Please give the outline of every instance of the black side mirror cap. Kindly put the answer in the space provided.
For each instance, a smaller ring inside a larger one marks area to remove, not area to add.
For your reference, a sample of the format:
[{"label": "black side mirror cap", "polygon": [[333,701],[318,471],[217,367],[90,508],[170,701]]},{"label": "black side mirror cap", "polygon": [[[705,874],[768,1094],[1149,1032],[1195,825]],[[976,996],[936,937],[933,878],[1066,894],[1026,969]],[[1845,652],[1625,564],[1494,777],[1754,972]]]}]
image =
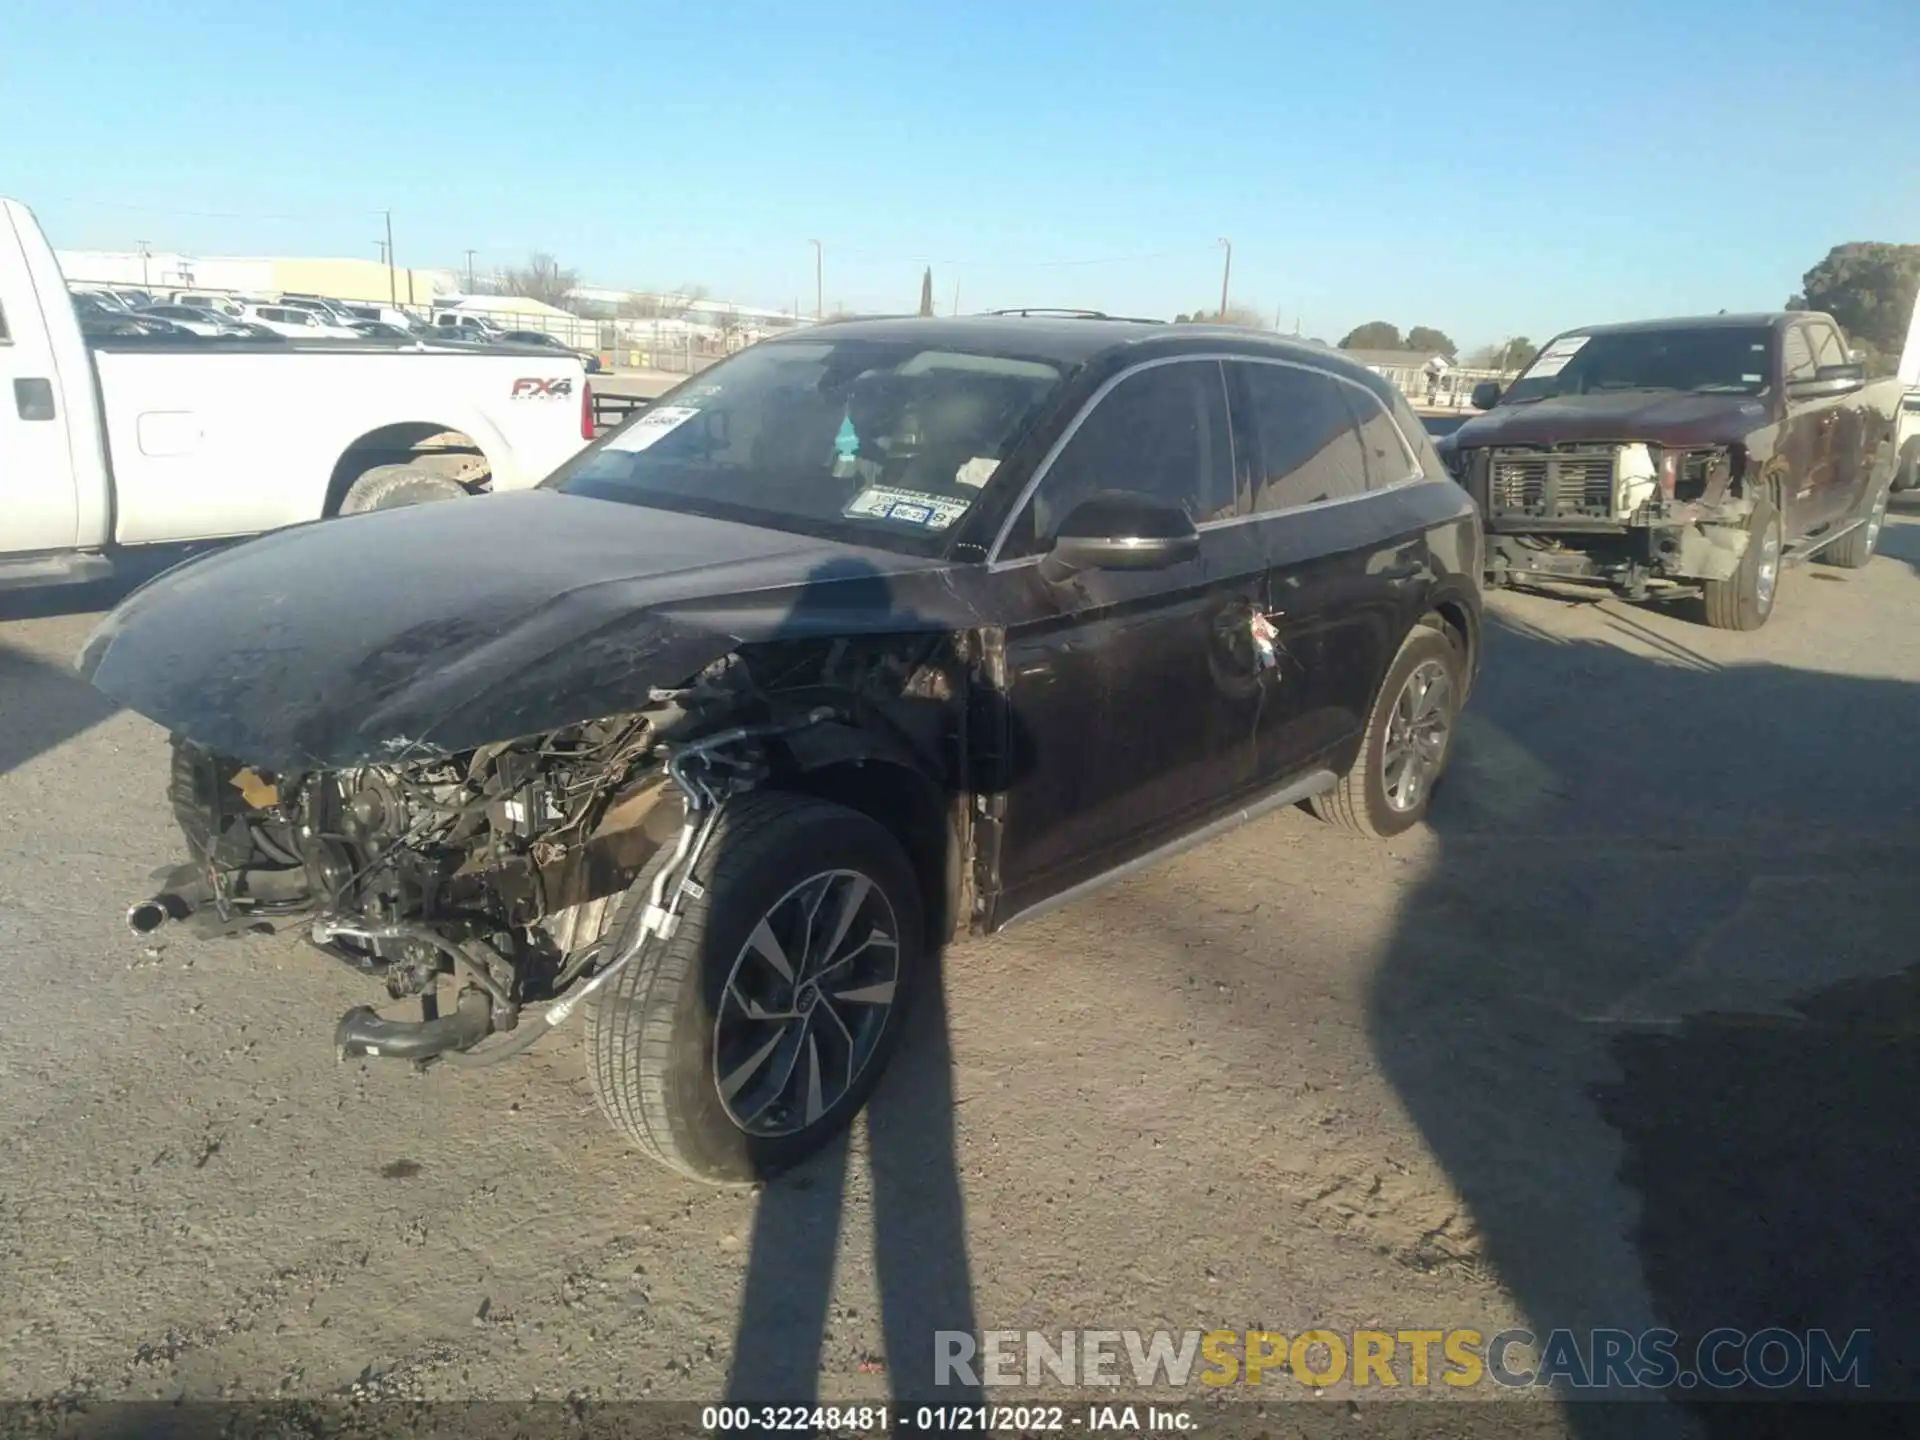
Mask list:
[{"label": "black side mirror cap", "polygon": [[1479,382],[1472,388],[1469,399],[1473,408],[1480,410],[1488,410],[1496,406],[1503,392],[1498,382],[1488,380]]},{"label": "black side mirror cap", "polygon": [[1194,522],[1184,509],[1146,495],[1131,492],[1111,491],[1099,493],[1078,505],[1063,521],[1042,564],[1044,577],[1057,580],[1090,569],[1143,571],[1169,568],[1197,557],[1201,541]]}]

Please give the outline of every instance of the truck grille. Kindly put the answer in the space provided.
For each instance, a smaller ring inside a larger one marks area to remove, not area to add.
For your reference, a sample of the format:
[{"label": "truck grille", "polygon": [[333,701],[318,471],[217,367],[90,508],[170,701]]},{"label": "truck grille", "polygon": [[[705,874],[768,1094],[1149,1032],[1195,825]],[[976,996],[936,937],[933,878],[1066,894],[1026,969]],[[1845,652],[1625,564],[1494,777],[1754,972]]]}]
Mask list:
[{"label": "truck grille", "polygon": [[1506,517],[1612,519],[1615,447],[1567,446],[1552,448],[1505,448],[1492,451],[1488,474],[1488,513]]}]

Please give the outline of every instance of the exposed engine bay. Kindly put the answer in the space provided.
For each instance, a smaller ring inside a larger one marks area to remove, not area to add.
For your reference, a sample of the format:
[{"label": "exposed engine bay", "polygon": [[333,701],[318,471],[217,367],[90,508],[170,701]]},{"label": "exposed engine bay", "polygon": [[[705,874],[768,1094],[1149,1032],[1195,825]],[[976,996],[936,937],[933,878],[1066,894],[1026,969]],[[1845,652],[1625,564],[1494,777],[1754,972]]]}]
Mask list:
[{"label": "exposed engine bay", "polygon": [[[175,737],[169,797],[192,858],[155,876],[160,891],[129,909],[128,925],[142,935],[174,920],[215,936],[298,928],[321,951],[382,983],[389,999],[420,998],[420,1022],[391,1021],[358,1007],[341,1020],[335,1036],[338,1054],[455,1059],[489,1034],[519,1028],[523,1006],[548,1002],[547,1023],[559,1024],[618,960],[604,949],[617,908],[650,859],[668,849],[643,908],[642,934],[672,935],[674,900],[722,804],[795,764],[792,737],[816,727],[878,740],[903,755],[938,756],[950,738],[952,636],[925,636],[914,642],[797,642],[724,657],[683,689],[653,691],[649,708],[462,752],[327,771],[273,774]],[[831,757],[859,753],[843,742],[825,747]]]}]

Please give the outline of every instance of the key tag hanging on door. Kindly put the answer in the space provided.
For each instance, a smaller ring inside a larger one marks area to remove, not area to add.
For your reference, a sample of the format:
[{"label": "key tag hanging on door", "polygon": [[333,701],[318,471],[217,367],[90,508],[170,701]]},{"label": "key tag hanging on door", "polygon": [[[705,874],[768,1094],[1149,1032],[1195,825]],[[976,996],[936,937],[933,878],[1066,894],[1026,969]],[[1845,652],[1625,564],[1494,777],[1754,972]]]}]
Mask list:
[{"label": "key tag hanging on door", "polygon": [[1276,669],[1278,663],[1277,652],[1278,631],[1268,616],[1255,610],[1249,619],[1249,634],[1262,670]]}]

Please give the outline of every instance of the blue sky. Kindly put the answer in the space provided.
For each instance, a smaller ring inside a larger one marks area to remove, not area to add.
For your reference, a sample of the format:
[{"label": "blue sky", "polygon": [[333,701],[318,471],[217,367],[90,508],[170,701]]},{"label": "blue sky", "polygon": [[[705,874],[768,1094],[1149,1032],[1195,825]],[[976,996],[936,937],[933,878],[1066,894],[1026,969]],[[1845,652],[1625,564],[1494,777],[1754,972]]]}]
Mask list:
[{"label": "blue sky", "polygon": [[1034,303],[1161,315],[1218,302],[1223,236],[1233,240],[1233,297],[1331,340],[1365,319],[1438,325],[1466,344],[1634,315],[1777,306],[1834,242],[1920,239],[1920,29],[1912,0],[1612,0],[1611,4],[1187,3],[727,4],[356,3],[301,6],[9,2],[0,55],[0,192],[29,201],[61,247],[375,256],[382,208],[391,207],[400,262],[458,267],[471,246],[483,270],[544,249],[597,283],[658,287],[693,281],[738,302],[813,307],[813,237],[825,243],[826,304],[910,309],[930,261],[941,308]]}]

